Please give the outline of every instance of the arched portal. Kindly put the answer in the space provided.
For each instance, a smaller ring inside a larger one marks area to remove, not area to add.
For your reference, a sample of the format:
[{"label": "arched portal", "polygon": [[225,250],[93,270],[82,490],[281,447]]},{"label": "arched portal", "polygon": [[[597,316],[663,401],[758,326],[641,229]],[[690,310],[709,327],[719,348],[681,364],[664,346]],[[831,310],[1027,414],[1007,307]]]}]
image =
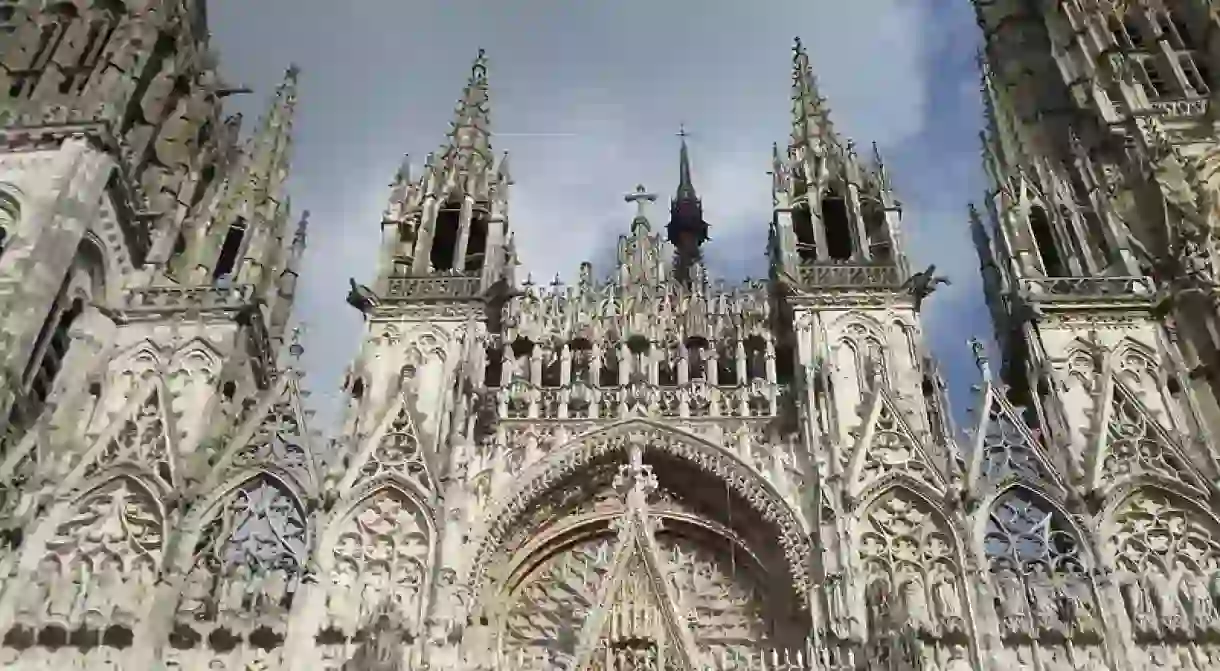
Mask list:
[{"label": "arched portal", "polygon": [[[627,507],[615,477],[628,458],[623,449],[604,450],[557,479],[548,479],[549,486],[525,506],[487,561],[487,583],[482,593],[483,609],[493,615],[504,653],[530,668],[569,664],[597,652],[585,667],[597,668],[603,655],[618,654],[616,646],[648,636],[623,637],[625,629],[650,625],[665,638],[666,624],[683,632],[656,642],[658,647],[693,646],[692,655],[707,660],[752,659],[768,649],[799,647],[810,629],[802,594],[793,589],[793,578],[777,525],[760,514],[758,502],[748,502],[739,491],[744,482],[718,477],[707,464],[659,446],[682,435],[662,430],[633,436],[645,448],[644,461],[657,476],[657,488],[648,501],[650,541],[633,547],[621,535]],[[635,562],[641,566],[655,561],[662,586],[649,585],[648,570],[615,568]],[[626,444],[621,432],[611,431],[611,444]],[[578,443],[584,446],[606,436],[594,435]],[[600,610],[607,618],[592,617]]]}]

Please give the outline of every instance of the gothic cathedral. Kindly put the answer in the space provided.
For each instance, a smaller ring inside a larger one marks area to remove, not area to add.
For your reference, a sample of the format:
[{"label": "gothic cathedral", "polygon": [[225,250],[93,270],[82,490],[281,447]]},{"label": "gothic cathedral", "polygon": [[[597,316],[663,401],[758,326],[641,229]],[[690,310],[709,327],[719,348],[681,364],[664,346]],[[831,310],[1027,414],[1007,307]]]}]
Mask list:
[{"label": "gothic cathedral", "polygon": [[971,343],[982,379],[966,427],[955,421],[921,331],[920,312],[944,277],[911,266],[902,241],[902,212],[879,152],[863,157],[834,128],[799,40],[793,53],[791,137],[774,151],[768,279],[732,287],[710,277],[701,252],[710,235],[684,139],[667,214],[644,185],[629,190],[614,268],[578,267],[574,284],[537,285],[516,271],[508,159],[493,153],[487,58],[478,53],[442,145],[417,175],[400,168],[383,215],[377,275],[351,280],[347,302],[364,318],[365,338],[346,375],[342,423],[326,441],[310,426],[292,312],[309,219],[292,215],[286,193],[298,87],[293,67],[250,132],[221,108],[232,94],[209,49],[205,0],[0,0],[0,657],[4,669],[439,671],[1200,671],[1220,668],[1220,248],[1220,97],[1220,15],[1203,0],[975,0],[983,34],[984,160],[992,188],[970,215],[996,346]]}]

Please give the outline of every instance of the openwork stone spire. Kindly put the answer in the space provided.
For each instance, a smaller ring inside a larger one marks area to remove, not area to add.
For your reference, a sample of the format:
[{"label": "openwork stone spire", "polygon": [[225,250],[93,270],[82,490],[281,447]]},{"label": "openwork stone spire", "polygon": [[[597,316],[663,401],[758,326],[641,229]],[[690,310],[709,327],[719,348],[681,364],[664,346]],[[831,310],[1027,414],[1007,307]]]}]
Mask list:
[{"label": "openwork stone spire", "polygon": [[792,83],[793,125],[792,146],[805,146],[820,140],[834,142],[835,132],[829,116],[830,111],[825,98],[821,95],[817,80],[813,73],[808,54],[799,37],[794,40]]},{"label": "openwork stone spire", "polygon": [[475,156],[481,158],[484,166],[489,166],[494,162],[490,141],[490,112],[489,89],[487,72],[488,62],[484,49],[479,49],[461,97],[457,103],[447,145],[441,148],[439,155],[447,162],[459,162]]}]

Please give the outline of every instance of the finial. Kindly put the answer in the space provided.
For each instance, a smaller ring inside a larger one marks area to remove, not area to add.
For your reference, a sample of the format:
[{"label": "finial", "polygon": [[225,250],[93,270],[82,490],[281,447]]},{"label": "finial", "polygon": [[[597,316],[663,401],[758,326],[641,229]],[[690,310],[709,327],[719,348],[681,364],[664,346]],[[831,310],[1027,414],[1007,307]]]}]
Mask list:
[{"label": "finial", "polygon": [[979,369],[985,383],[990,383],[992,379],[989,363],[985,347],[981,340],[976,337],[973,337],[967,341],[971,349],[975,359],[976,365]]},{"label": "finial", "polygon": [[304,210],[298,223],[294,237],[294,243],[300,243],[304,241],[307,235],[309,220],[311,214],[310,210]]},{"label": "finial", "polygon": [[302,337],[305,329],[305,325],[302,321],[292,328],[290,345],[288,349],[288,353],[294,363],[298,363],[305,350],[302,343]]},{"label": "finial", "polygon": [[685,129],[685,124],[680,122],[679,126],[679,130],[677,134],[678,137],[683,138],[687,137],[687,133]]}]

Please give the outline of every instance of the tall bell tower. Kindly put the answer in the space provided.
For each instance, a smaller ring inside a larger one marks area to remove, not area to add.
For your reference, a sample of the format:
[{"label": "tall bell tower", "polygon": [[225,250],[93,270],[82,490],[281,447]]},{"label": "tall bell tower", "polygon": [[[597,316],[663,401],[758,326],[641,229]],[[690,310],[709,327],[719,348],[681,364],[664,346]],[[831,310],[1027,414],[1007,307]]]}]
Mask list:
[{"label": "tall bell tower", "polygon": [[[827,101],[820,95],[807,53],[798,39],[794,48],[792,79],[792,135],[786,151],[775,150],[772,170],[774,217],[771,233],[772,272],[786,319],[792,322],[802,432],[817,484],[814,505],[820,550],[814,550],[813,562],[823,588],[817,595],[823,643],[834,651],[864,640],[871,646],[892,646],[897,632],[869,619],[878,599],[897,602],[901,588],[929,595],[941,591],[962,594],[950,565],[914,578],[874,557],[859,528],[895,514],[921,516],[922,524],[933,524],[910,492],[940,500],[950,489],[956,451],[942,382],[923,342],[919,308],[938,280],[930,269],[912,277],[901,239],[901,212],[878,150],[867,161],[833,128]],[[961,657],[954,638],[964,629],[959,614],[942,622],[928,646],[932,658]],[[899,481],[909,482],[911,490],[893,486]]]}]

